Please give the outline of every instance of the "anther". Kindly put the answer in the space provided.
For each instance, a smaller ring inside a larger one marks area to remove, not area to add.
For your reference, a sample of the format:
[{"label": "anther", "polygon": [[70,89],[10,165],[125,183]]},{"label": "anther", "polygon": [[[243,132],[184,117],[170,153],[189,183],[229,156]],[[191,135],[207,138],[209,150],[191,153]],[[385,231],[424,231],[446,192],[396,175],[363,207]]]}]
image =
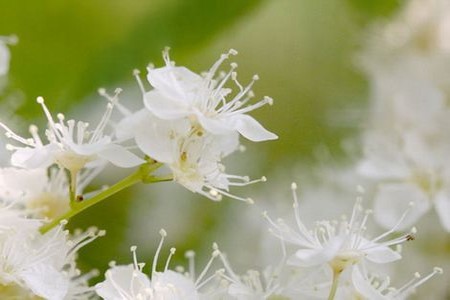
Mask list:
[{"label": "anther", "polygon": [[38,97],[37,97],[36,101],[38,102],[36,103],[43,104],[44,102],[44,98],[40,96]]},{"label": "anther", "polygon": [[159,232],[159,233],[162,237],[166,237],[167,236],[167,232],[163,229],[162,228]]},{"label": "anther", "polygon": [[185,252],[185,257],[187,258],[191,258],[195,257],[195,252],[191,250]]},{"label": "anther", "polygon": [[37,133],[38,131],[38,127],[35,125],[33,124],[29,126],[29,132],[33,134],[33,133]]}]

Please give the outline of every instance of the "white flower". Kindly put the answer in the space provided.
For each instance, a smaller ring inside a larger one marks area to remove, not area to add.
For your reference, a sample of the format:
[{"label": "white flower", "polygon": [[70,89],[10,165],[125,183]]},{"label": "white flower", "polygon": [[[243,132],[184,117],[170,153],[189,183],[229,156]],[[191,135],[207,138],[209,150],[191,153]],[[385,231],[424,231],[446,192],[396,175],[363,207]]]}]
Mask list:
[{"label": "white flower", "polygon": [[378,182],[375,198],[374,208],[375,218],[379,224],[387,228],[393,226],[408,206],[411,201],[414,205],[398,229],[403,229],[412,225],[429,210],[434,207],[445,230],[450,231],[450,165],[446,157],[446,149],[450,144],[450,139],[443,136],[436,139],[439,144],[426,141],[423,137],[412,133],[403,135],[400,139],[382,134],[371,133],[367,135],[365,149],[365,156],[358,167],[360,173],[365,176]]},{"label": "white flower", "polygon": [[185,275],[168,269],[171,258],[175,252],[175,248],[171,248],[169,256],[162,272],[156,271],[159,254],[161,250],[166,232],[161,230],[161,239],[152,264],[151,280],[142,271],[144,264],[138,263],[136,255],[136,246],[131,247],[134,261],[132,265],[122,266],[113,266],[106,272],[104,281],[96,285],[96,291],[99,296],[106,300],[165,300],[169,299],[174,300],[199,300],[201,295],[199,289],[203,287],[216,277],[214,275],[205,278],[214,259],[218,255],[216,250],[209,262],[199,276],[194,280],[195,274],[193,263],[193,255],[189,253],[190,262],[189,273]]},{"label": "white flower", "polygon": [[[253,105],[246,105],[253,96],[251,89],[254,82],[259,78],[255,75],[251,83],[244,87],[236,80],[236,64],[232,63],[230,71],[226,74],[221,74],[214,78],[220,66],[229,56],[237,54],[236,50],[231,50],[226,54],[222,54],[219,60],[202,77],[184,67],[176,67],[169,57],[168,48],[162,53],[167,66],[159,68],[148,68],[148,81],[155,89],[146,93],[140,83],[144,95],[144,102],[147,109],[161,119],[170,120],[189,119],[193,125],[197,124],[210,133],[222,135],[236,132],[253,141],[260,141],[276,139],[276,135],[263,128],[254,118],[245,114],[266,104],[272,104],[272,99],[268,97]],[[238,93],[232,94],[232,89],[225,86],[229,79],[233,81],[238,89]]]},{"label": "white flower", "polygon": [[419,273],[414,273],[414,278],[399,288],[391,287],[390,277],[384,278],[368,274],[366,269],[362,268],[354,268],[352,274],[354,286],[359,295],[358,296],[363,299],[378,300],[403,300],[408,299],[415,291],[418,287],[427,281],[436,274],[443,274],[443,269],[435,267],[432,272],[423,278]]},{"label": "white flower", "polygon": [[172,172],[173,179],[190,190],[203,195],[213,200],[220,200],[223,195],[236,199],[246,201],[250,200],[229,193],[229,186],[242,186],[265,180],[265,178],[251,181],[247,176],[230,175],[225,172],[225,167],[221,162],[222,158],[234,152],[239,146],[238,136],[235,132],[227,135],[213,135],[197,127],[193,127],[188,119],[172,120],[163,120],[156,117],[144,109],[125,117],[118,125],[120,137],[124,138],[133,136],[139,149],[152,158],[167,165]]},{"label": "white flower", "polygon": [[40,234],[38,230],[32,231],[26,231],[22,228],[15,231],[11,230],[0,234],[0,285],[11,288],[28,290],[34,295],[51,300],[76,299],[91,292],[87,286],[86,280],[90,278],[90,274],[83,278],[75,266],[76,251],[99,236],[103,236],[105,232],[92,229],[85,233],[79,233],[68,239],[68,232],[63,230],[62,225],[44,235]]},{"label": "white flower", "polygon": [[[20,168],[0,168],[0,199],[6,203],[23,210],[31,216],[38,218],[43,218],[53,219],[62,215],[70,209],[69,192],[69,184],[66,172],[61,168],[39,169],[21,169]],[[82,195],[83,190],[98,173],[103,168],[84,169],[77,179],[77,195]]]},{"label": "white flower", "polygon": [[27,212],[23,210],[18,209],[11,204],[6,205],[4,201],[0,201],[0,235],[18,231],[23,232],[37,232],[38,228],[42,225],[41,221],[35,219],[31,219],[27,217]]},{"label": "white flower", "polygon": [[447,157],[450,150],[450,139],[447,134],[450,129],[449,80],[450,44],[447,37],[450,32],[450,2],[443,0],[412,0],[407,3],[402,11],[391,22],[375,28],[373,36],[361,57],[362,65],[368,76],[371,87],[372,102],[369,131],[364,134],[364,159],[358,167],[362,174],[379,183],[374,206],[375,218],[383,227],[391,227],[401,215],[407,205],[412,200],[415,204],[399,229],[410,226],[434,206],[445,231],[450,231],[450,165]]},{"label": "white flower", "polygon": [[9,70],[10,56],[10,52],[8,46],[7,48],[7,44],[15,44],[17,41],[17,37],[13,36],[6,37],[2,36],[0,36],[0,76],[2,76],[7,74]]},{"label": "white flower", "polygon": [[143,160],[139,158],[112,139],[112,137],[104,132],[111,114],[114,106],[117,101],[118,90],[113,98],[108,96],[109,102],[105,113],[94,131],[87,130],[89,124],[81,121],[69,120],[66,122],[63,114],[57,114],[58,121],[56,122],[47,108],[42,97],[38,97],[37,102],[41,105],[48,120],[48,127],[46,134],[49,144],[44,144],[38,134],[38,129],[35,125],[30,126],[30,132],[33,138],[27,139],[23,138],[17,135],[13,132],[5,125],[1,123],[0,124],[7,132],[7,137],[12,138],[25,146],[15,146],[9,145],[8,148],[14,152],[11,158],[12,164],[19,167],[30,168],[44,168],[56,163],[69,170],[72,174],[76,174],[89,163],[93,164],[101,160],[106,160],[120,167],[131,167],[143,163]]},{"label": "white flower", "polygon": [[[301,267],[316,267],[327,265],[336,273],[340,273],[347,268],[366,260],[378,264],[383,264],[392,262],[402,258],[398,251],[394,251],[390,247],[396,245],[413,238],[411,234],[407,234],[391,240],[385,238],[396,230],[396,225],[390,230],[374,238],[370,239],[366,237],[366,224],[370,211],[363,212],[361,204],[361,199],[358,199],[354,207],[350,220],[344,218],[340,221],[319,221],[313,230],[308,230],[301,220],[296,193],[297,184],[292,184],[293,195],[294,199],[294,211],[297,228],[292,228],[285,223],[281,218],[276,223],[267,217],[271,225],[271,232],[276,236],[287,243],[295,246],[296,250],[295,254],[288,260],[289,264]],[[416,233],[414,228],[411,233]],[[402,217],[398,222],[402,223]]]}]

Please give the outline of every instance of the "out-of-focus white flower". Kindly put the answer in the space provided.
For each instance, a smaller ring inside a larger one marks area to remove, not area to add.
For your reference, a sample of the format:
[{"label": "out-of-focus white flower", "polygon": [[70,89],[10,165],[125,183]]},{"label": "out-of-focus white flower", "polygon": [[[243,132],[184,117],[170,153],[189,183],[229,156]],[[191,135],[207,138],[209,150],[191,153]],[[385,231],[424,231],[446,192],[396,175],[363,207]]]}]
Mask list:
[{"label": "out-of-focus white flower", "polygon": [[81,276],[79,270],[75,266],[76,253],[79,249],[99,236],[103,236],[105,232],[92,229],[85,233],[78,233],[70,239],[67,231],[63,231],[63,225],[61,225],[44,235],[39,234],[38,227],[28,231],[23,228],[15,228],[0,233],[0,286],[7,288],[10,292],[14,290],[20,293],[21,289],[27,293],[50,300],[80,299],[92,292],[87,285],[87,281],[92,274]]},{"label": "out-of-focus white flower", "polygon": [[63,214],[69,210],[69,186],[65,172],[63,169],[36,169],[29,170],[14,168],[5,168],[0,170],[0,198],[10,204],[15,206],[19,206],[30,214],[36,217],[45,217],[52,219]]},{"label": "out-of-focus white flower", "polygon": [[[253,105],[246,105],[253,96],[251,88],[258,78],[255,74],[251,83],[244,87],[237,81],[236,64],[231,63],[231,70],[227,73],[216,76],[221,65],[229,56],[238,54],[234,49],[225,54],[222,54],[219,60],[212,66],[210,70],[201,76],[183,67],[176,67],[169,57],[168,48],[162,53],[167,66],[159,68],[148,68],[147,80],[155,89],[144,93],[144,102],[147,109],[161,119],[170,120],[189,119],[194,127],[198,127],[211,133],[221,135],[236,132],[253,141],[260,141],[276,139],[276,135],[266,130],[253,118],[245,114],[266,104],[272,104],[272,99],[267,97]],[[225,86],[230,79],[234,82],[238,89],[238,93],[232,94],[232,89]]]},{"label": "out-of-focus white flower", "polygon": [[364,136],[364,157],[359,167],[361,173],[379,183],[374,205],[375,219],[386,228],[393,226],[411,200],[415,204],[399,229],[410,226],[434,206],[444,229],[450,232],[450,165],[447,158],[450,148],[450,139],[447,133],[450,129],[450,121],[449,90],[450,44],[447,37],[450,32],[450,2],[443,0],[415,0],[407,2],[402,11],[389,23],[376,27],[367,47],[360,56],[362,66],[368,75],[371,88],[371,119],[370,126]]},{"label": "out-of-focus white flower", "polygon": [[[292,188],[294,200],[294,211],[297,228],[291,228],[280,218],[276,223],[267,217],[270,223],[272,233],[279,238],[287,243],[295,246],[296,250],[295,254],[288,260],[288,264],[295,265],[301,267],[316,267],[327,265],[335,272],[340,273],[347,268],[367,260],[377,264],[383,264],[392,262],[401,258],[399,252],[391,249],[391,246],[400,244],[412,238],[411,234],[416,233],[414,228],[411,233],[389,240],[385,238],[396,230],[396,225],[390,230],[374,238],[370,239],[366,237],[366,224],[371,211],[363,211],[361,204],[361,199],[358,199],[354,207],[350,221],[345,218],[340,221],[323,221],[317,222],[316,228],[312,230],[308,230],[301,220],[296,193],[297,184],[292,184]],[[401,218],[398,223],[402,222]]]},{"label": "out-of-focus white flower", "polygon": [[[171,248],[169,256],[167,260],[163,272],[156,271],[159,256],[166,234],[165,230],[160,230],[161,240],[156,251],[152,265],[150,280],[142,271],[145,264],[138,263],[136,253],[136,246],[130,247],[133,254],[133,264],[125,266],[113,266],[106,272],[104,281],[96,285],[96,291],[99,296],[106,300],[117,300],[121,299],[132,300],[136,299],[143,300],[163,300],[167,299],[178,300],[198,300],[201,296],[199,289],[203,288],[215,278],[216,274],[206,277],[214,259],[218,254],[216,248],[208,264],[196,279],[194,267],[190,262],[189,274],[182,274],[169,269],[169,265],[171,258],[175,252],[175,248]],[[187,255],[192,259],[192,254]],[[208,300],[213,298],[204,298]]]},{"label": "out-of-focus white flower", "polygon": [[[386,228],[393,226],[411,201],[415,204],[399,229],[403,229],[412,225],[434,205],[442,225],[446,230],[450,232],[450,165],[446,157],[450,147],[450,138],[446,137],[443,130],[446,126],[435,129],[434,134],[423,134],[418,127],[416,131],[403,129],[398,134],[387,134],[380,131],[373,131],[366,134],[364,157],[358,167],[360,174],[378,182],[374,205],[375,219]],[[426,122],[439,122],[438,118],[431,118]],[[450,117],[450,111],[447,111],[447,117]]]},{"label": "out-of-focus white flower", "polygon": [[8,47],[7,44],[14,44],[18,41],[16,36],[8,36],[10,37],[4,36],[0,36],[0,76],[6,75],[7,74],[9,70],[10,56],[10,52]]},{"label": "out-of-focus white flower", "polygon": [[27,211],[18,209],[11,204],[7,204],[2,200],[0,203],[0,235],[8,233],[12,231],[17,232],[17,231],[26,232],[37,232],[39,227],[42,225],[42,222],[36,219],[32,219],[27,217]]},{"label": "out-of-focus white flower", "polygon": [[443,272],[442,268],[435,267],[431,273],[424,277],[417,273],[414,274],[414,278],[402,286],[398,288],[391,287],[390,277],[381,278],[378,276],[367,274],[367,270],[364,268],[354,268],[352,274],[353,281],[355,289],[359,294],[358,296],[363,299],[378,300],[400,300],[409,299],[409,296],[415,292],[418,287],[437,274],[442,274]]},{"label": "out-of-focus white flower", "polygon": [[[38,218],[43,218],[53,219],[65,213],[70,209],[69,192],[69,183],[65,170],[60,168],[40,169],[21,169],[20,168],[0,168],[0,199],[6,203],[24,211],[31,216]],[[100,168],[84,169],[78,177],[77,190],[77,195],[82,195],[83,190],[97,174]]]}]

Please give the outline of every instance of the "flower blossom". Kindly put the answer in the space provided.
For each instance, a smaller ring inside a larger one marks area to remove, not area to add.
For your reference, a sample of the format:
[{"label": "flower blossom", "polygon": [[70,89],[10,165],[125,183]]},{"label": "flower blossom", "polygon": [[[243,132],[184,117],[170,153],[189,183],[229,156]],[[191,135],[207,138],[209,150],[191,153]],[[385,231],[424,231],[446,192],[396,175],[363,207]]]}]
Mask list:
[{"label": "flower blossom", "polygon": [[450,113],[448,85],[449,72],[450,44],[447,37],[450,33],[450,4],[444,0],[414,0],[409,2],[392,21],[375,28],[373,37],[360,57],[361,64],[370,79],[371,105],[370,125],[363,137],[364,147],[364,156],[358,167],[361,174],[377,182],[377,193],[375,198],[374,213],[376,221],[386,228],[394,225],[411,200],[415,204],[399,229],[408,227],[416,223],[423,215],[434,207],[445,230],[450,232],[450,165],[446,156],[450,149],[450,139],[447,134],[450,129]]},{"label": "flower blossom", "polygon": [[78,233],[69,238],[67,231],[63,230],[64,223],[42,236],[37,229],[43,224],[39,222],[35,228],[13,228],[0,232],[0,251],[1,255],[0,268],[0,290],[5,290],[8,295],[14,299],[23,298],[35,296],[51,300],[86,299],[93,291],[88,287],[87,280],[94,276],[95,272],[82,275],[76,267],[75,261],[77,252],[80,248],[94,240],[98,237],[104,235],[103,231],[92,229],[84,233]]},{"label": "flower blossom", "polygon": [[[227,172],[222,160],[240,148],[239,134],[253,141],[272,140],[277,137],[266,130],[255,120],[245,113],[271,102],[266,99],[256,104],[244,107],[251,97],[250,92],[253,82],[244,88],[236,80],[235,67],[219,81],[213,78],[222,63],[233,51],[228,54],[224,54],[204,76],[198,75],[183,67],[175,67],[170,60],[166,49],[163,56],[166,62],[165,67],[155,69],[149,68],[148,79],[154,90],[146,91],[137,71],[133,72],[143,94],[145,107],[134,113],[129,112],[125,107],[119,107],[125,116],[116,127],[116,135],[120,140],[134,139],[139,149],[150,157],[167,165],[172,172],[173,179],[190,190],[214,200],[221,200],[222,196],[226,196],[251,203],[251,199],[232,194],[228,189],[232,186],[242,186],[261,181],[265,181],[265,177],[253,181],[247,176],[232,175]],[[224,87],[230,77],[241,90],[227,103],[226,97],[232,91]]]},{"label": "flower blossom", "polygon": [[[412,239],[415,232],[414,228],[409,233],[390,240],[385,238],[390,234],[396,231],[396,227],[374,238],[370,239],[366,236],[366,224],[371,211],[363,211],[360,198],[354,206],[350,220],[344,218],[340,221],[323,221],[317,222],[316,228],[312,230],[308,230],[301,220],[296,192],[297,187],[295,183],[292,186],[294,202],[294,213],[297,227],[293,228],[288,225],[280,218],[276,223],[266,216],[271,226],[271,232],[276,236],[287,243],[293,245],[296,249],[295,254],[288,259],[288,264],[300,267],[315,267],[328,266],[335,273],[339,274],[355,265],[368,261],[377,264],[385,264],[401,259],[400,252],[390,248]],[[398,221],[401,223],[402,219]]]},{"label": "flower blossom", "polygon": [[10,56],[10,52],[7,46],[7,44],[14,44],[18,41],[16,36],[11,36],[7,37],[3,36],[0,36],[0,76],[2,76],[7,74],[9,70]]},{"label": "flower blossom", "polygon": [[417,288],[437,274],[442,274],[443,272],[442,268],[435,267],[431,273],[423,277],[417,272],[414,274],[414,278],[402,286],[398,288],[391,287],[390,277],[382,278],[378,276],[367,274],[367,270],[363,268],[354,268],[352,275],[355,288],[359,298],[374,300],[403,300],[408,299],[415,292]]},{"label": "flower blossom", "polygon": [[[132,300],[136,299],[143,300],[161,300],[165,299],[182,300],[195,300],[200,299],[201,295],[199,290],[216,278],[215,274],[205,278],[218,250],[214,250],[212,257],[200,275],[195,279],[194,265],[190,264],[189,273],[185,275],[169,269],[170,261],[175,252],[175,248],[171,248],[169,256],[167,260],[163,271],[156,271],[159,256],[166,234],[164,230],[160,230],[161,239],[153,260],[150,279],[142,270],[145,264],[138,263],[136,253],[136,246],[130,247],[133,254],[133,264],[124,266],[117,266],[113,263],[111,267],[105,274],[105,281],[96,285],[96,291],[99,296],[106,300],[117,300],[115,299]],[[193,258],[192,254],[188,252],[188,257]]]},{"label": "flower blossom", "polygon": [[[159,68],[148,68],[147,79],[154,89],[148,92],[144,91],[144,101],[146,108],[159,118],[169,120],[189,119],[193,125],[214,134],[222,135],[237,132],[252,141],[260,141],[276,139],[276,135],[266,130],[253,118],[246,114],[266,104],[271,104],[273,100],[267,97],[255,104],[247,105],[253,96],[251,89],[258,77],[255,75],[250,83],[244,87],[237,81],[236,64],[232,63],[228,73],[216,76],[221,65],[230,55],[236,55],[238,51],[232,50],[222,55],[204,75],[199,75],[184,67],[177,67],[170,59],[168,49],[163,52],[163,56],[166,66]],[[234,96],[231,88],[225,87],[230,78],[239,90]],[[227,101],[227,97],[232,99]]]},{"label": "flower blossom", "polygon": [[[43,218],[53,219],[65,213],[70,209],[69,183],[64,169],[60,168],[40,169],[24,169],[9,167],[11,168],[0,168],[0,200],[8,204],[20,208],[29,215],[35,218]],[[77,178],[77,195],[81,195],[83,190],[98,173],[102,167],[83,170]]]},{"label": "flower blossom", "polygon": [[109,102],[105,113],[94,131],[88,130],[89,124],[85,122],[72,120],[65,121],[65,117],[62,113],[57,115],[58,121],[54,120],[42,97],[38,97],[37,101],[42,107],[48,121],[48,128],[45,132],[49,144],[44,144],[38,134],[38,128],[32,124],[29,129],[32,138],[26,139],[21,137],[16,134],[5,125],[1,123],[0,124],[6,131],[6,135],[10,138],[24,145],[25,146],[17,146],[9,145],[8,148],[14,152],[11,158],[11,163],[16,166],[26,168],[44,168],[56,163],[60,165],[75,174],[88,165],[100,160],[106,160],[120,167],[129,167],[136,166],[144,161],[123,147],[117,144],[112,137],[104,132],[109,120],[114,106],[117,101],[120,90],[117,90],[114,97],[108,97]]}]

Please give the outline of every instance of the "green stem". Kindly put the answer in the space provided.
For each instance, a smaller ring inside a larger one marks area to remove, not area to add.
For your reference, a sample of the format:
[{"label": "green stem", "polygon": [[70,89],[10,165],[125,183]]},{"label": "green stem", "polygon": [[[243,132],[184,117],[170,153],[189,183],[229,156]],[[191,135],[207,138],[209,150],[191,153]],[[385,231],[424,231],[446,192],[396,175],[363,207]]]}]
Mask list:
[{"label": "green stem", "polygon": [[76,202],[72,205],[70,210],[64,214],[49,223],[44,225],[40,228],[40,232],[44,234],[59,224],[63,220],[67,220],[80,213],[90,207],[106,199],[122,190],[135,184],[139,182],[152,183],[163,181],[167,181],[168,178],[160,178],[150,175],[163,164],[155,162],[149,162],[151,163],[146,163],[140,166],[138,170],[105,190],[102,191],[93,197],[80,202]]},{"label": "green stem", "polygon": [[69,188],[70,206],[73,207],[73,206],[76,202],[76,190],[77,176],[78,172],[74,172],[70,171],[68,172],[69,176],[69,184],[70,184]]},{"label": "green stem", "polygon": [[337,290],[339,282],[339,278],[342,271],[339,271],[333,270],[333,280],[332,285],[328,299],[329,300],[334,300]]}]

